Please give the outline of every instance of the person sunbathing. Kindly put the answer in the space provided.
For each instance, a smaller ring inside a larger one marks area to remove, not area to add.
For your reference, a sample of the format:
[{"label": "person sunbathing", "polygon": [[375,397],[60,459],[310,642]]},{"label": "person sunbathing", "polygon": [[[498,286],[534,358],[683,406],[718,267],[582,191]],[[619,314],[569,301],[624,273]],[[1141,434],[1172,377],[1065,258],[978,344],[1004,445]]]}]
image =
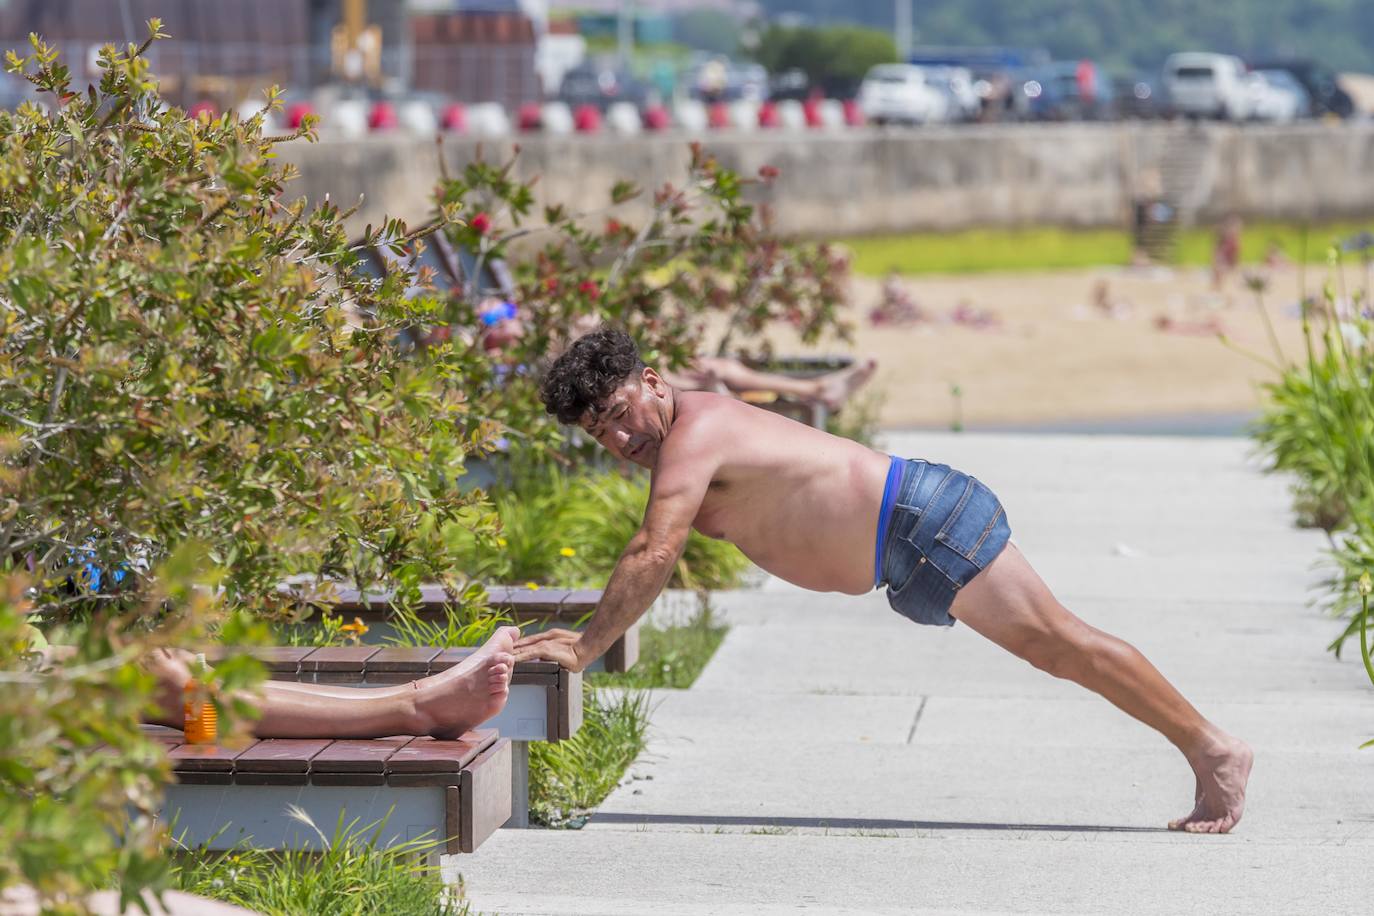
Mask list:
[{"label": "person sunbathing", "polygon": [[[454,739],[498,715],[507,701],[514,664],[513,647],[520,631],[515,627],[502,627],[483,645],[457,665],[433,675],[411,682],[388,687],[358,688],[267,680],[243,696],[260,713],[250,729],[257,738],[372,738],[407,735]],[[143,721],[182,730],[186,723],[187,686],[192,682],[194,654],[180,649],[156,649],[143,659],[144,668],[157,679],[156,710]],[[44,650],[48,661],[59,662],[63,654],[60,647]]]},{"label": "person sunbathing", "polygon": [[753,369],[737,358],[698,356],[682,370],[664,371],[663,378],[676,389],[691,391],[712,391],[723,394],[741,395],[747,392],[764,391],[792,397],[810,403],[819,403],[831,411],[837,411],[861,388],[870,380],[876,369],[876,362],[871,359],[857,361],[849,367],[808,378],[800,378]]}]

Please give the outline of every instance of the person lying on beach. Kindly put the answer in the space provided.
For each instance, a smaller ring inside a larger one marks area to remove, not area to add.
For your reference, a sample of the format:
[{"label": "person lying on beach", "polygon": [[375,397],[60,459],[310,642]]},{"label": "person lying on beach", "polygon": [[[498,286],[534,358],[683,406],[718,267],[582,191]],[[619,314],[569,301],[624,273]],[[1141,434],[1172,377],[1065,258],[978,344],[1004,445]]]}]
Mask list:
[{"label": "person lying on beach", "polygon": [[519,639],[515,658],[550,660],[577,672],[598,657],[646,611],[669,579],[692,529],[735,544],[762,569],[805,589],[858,595],[884,585],[893,610],[918,623],[951,627],[957,620],[1043,671],[1085,686],[1159,732],[1180,750],[1196,778],[1195,805],[1189,814],[1170,823],[1171,829],[1223,834],[1240,822],[1253,757],[1249,747],[1204,718],[1136,648],[1078,619],[1058,601],[1010,539],[1008,519],[999,499],[982,482],[944,465],[889,455],[718,394],[678,390],[640,359],[634,341],[623,331],[604,327],[573,342],[542,379],[541,396],[547,410],[564,423],[577,424],[614,455],[652,470],[649,501],[641,527],[625,548],[585,631],[551,630]]}]

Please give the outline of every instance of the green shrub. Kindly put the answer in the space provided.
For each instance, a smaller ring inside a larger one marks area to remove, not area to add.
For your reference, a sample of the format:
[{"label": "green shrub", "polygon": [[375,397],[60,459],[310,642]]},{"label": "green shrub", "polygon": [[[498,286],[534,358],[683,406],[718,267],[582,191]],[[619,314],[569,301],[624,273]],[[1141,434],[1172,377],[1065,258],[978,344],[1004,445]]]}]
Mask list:
[{"label": "green shrub", "polygon": [[[569,473],[548,465],[520,471],[515,482],[492,490],[491,495],[502,532],[496,540],[468,539],[468,567],[479,571],[486,580],[570,587],[603,587],[621,554],[641,524],[648,497],[648,486],[642,475],[626,477],[614,472]],[[750,563],[732,543],[710,539],[693,530],[670,581],[670,588],[717,589],[736,587]]]},{"label": "green shrub", "polygon": [[[1350,300],[1337,297],[1335,285],[1327,283],[1321,303],[1307,303],[1304,309],[1305,364],[1283,366],[1279,379],[1265,387],[1270,397],[1254,433],[1269,458],[1273,469],[1291,473],[1295,479],[1295,503],[1300,515],[1329,531],[1331,576],[1327,583],[1327,602],[1334,614],[1350,618],[1344,631],[1329,647],[1339,656],[1345,640],[1362,631],[1369,611],[1362,588],[1374,563],[1374,319],[1366,292],[1359,291]],[[1332,251],[1331,260],[1337,262],[1339,253]]]},{"label": "green shrub", "polygon": [[[167,768],[136,728],[153,684],[137,663],[153,647],[193,643],[210,631],[231,642],[265,638],[247,618],[276,616],[285,603],[274,586],[294,572],[411,585],[453,570],[452,532],[480,527],[479,499],[453,486],[467,452],[484,448],[490,433],[470,412],[461,381],[480,356],[450,348],[417,359],[401,355],[393,341],[432,312],[437,296],[406,298],[406,273],[378,282],[360,272],[338,209],[279,202],[284,172],[261,133],[263,117],[196,119],[161,105],[141,47],[102,49],[100,86],[78,92],[54,50],[35,37],[29,57],[8,56],[8,68],[35,83],[45,102],[0,112],[0,597],[0,886],[24,880],[51,905],[116,881],[127,898],[166,882],[162,827],[153,820]],[[34,620],[77,651],[57,670],[28,650],[27,625]],[[246,658],[215,667],[216,688],[239,687],[261,672]],[[376,235],[406,239],[406,227],[392,220]],[[226,727],[247,709],[222,708]]]},{"label": "green shrub", "polygon": [[200,848],[187,850],[177,855],[173,880],[183,891],[236,905],[270,916],[462,916],[468,912],[467,904],[454,899],[454,890],[445,886],[437,866],[425,863],[442,842],[431,839],[416,839],[385,848],[379,841],[384,835],[385,821],[371,825],[337,823],[333,836],[326,837],[302,812],[296,814],[320,835],[322,851],[291,850],[271,852],[245,847],[222,853]]}]

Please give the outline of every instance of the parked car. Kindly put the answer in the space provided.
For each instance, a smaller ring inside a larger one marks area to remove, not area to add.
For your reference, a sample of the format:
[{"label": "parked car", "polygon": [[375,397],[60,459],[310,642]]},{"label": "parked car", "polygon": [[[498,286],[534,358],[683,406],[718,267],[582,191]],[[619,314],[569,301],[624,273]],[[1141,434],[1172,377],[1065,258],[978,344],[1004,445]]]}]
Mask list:
[{"label": "parked car", "polygon": [[572,109],[585,105],[593,105],[604,113],[611,105],[620,102],[628,102],[642,109],[649,101],[649,87],[626,70],[587,63],[570,69],[564,76],[560,86],[558,98]]},{"label": "parked car", "polygon": [[860,85],[858,102],[866,120],[878,125],[890,123],[921,124],[948,120],[950,102],[945,93],[929,79],[923,67],[906,64],[882,64],[871,68]]},{"label": "parked car", "polygon": [[923,66],[928,82],[943,92],[947,98],[948,119],[952,121],[972,121],[979,117],[982,107],[982,101],[976,88],[973,76],[968,68],[956,66]]},{"label": "parked car", "polygon": [[1020,117],[1032,120],[1106,120],[1114,114],[1112,85],[1100,68],[1090,60],[1055,62],[1023,71],[1013,94],[1014,107]]},{"label": "parked car", "polygon": [[1306,59],[1255,60],[1251,65],[1254,70],[1283,70],[1293,75],[1308,93],[1313,116],[1332,114],[1342,118],[1349,118],[1354,112],[1355,108],[1352,96],[1339,86],[1335,72],[1320,63]]},{"label": "parked car", "polygon": [[1236,121],[1250,118],[1251,87],[1247,80],[1245,64],[1238,58],[1230,55],[1202,52],[1186,52],[1171,55],[1166,61],[1163,70],[1163,83],[1172,107],[1179,114]]},{"label": "parked car", "polygon": [[1253,71],[1247,76],[1250,89],[1250,117],[1255,120],[1279,123],[1287,123],[1300,118],[1310,117],[1311,111],[1311,101],[1307,91],[1290,72],[1285,70],[1268,69]]}]

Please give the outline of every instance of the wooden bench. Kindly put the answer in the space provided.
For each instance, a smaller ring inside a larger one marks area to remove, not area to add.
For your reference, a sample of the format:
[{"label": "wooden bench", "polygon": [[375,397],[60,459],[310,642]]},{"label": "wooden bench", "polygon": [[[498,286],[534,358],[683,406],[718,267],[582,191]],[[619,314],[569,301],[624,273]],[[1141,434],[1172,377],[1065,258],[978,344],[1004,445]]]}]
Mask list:
[{"label": "wooden bench", "polygon": [[238,749],[215,745],[187,745],[180,730],[145,725],[146,732],[167,749],[176,783],[168,787],[160,815],[184,844],[226,851],[242,843],[265,849],[321,849],[321,835],[286,812],[292,804],[306,812],[327,839],[341,822],[360,831],[385,820],[377,836],[384,847],[422,838],[440,843],[438,850],[451,854],[472,852],[512,816],[512,742],[491,729],[472,730],[456,741],[423,737],[396,737],[365,740],[299,739],[263,739]]},{"label": "wooden bench", "polygon": [[[511,787],[513,805],[508,827],[528,827],[528,746],[530,741],[561,741],[572,737],[582,726],[582,674],[566,670],[551,662],[528,661],[516,663],[508,699],[501,713],[481,725],[511,741]],[[343,647],[263,647],[251,651],[265,666],[268,679],[359,687],[388,686],[413,681],[456,665],[475,650],[471,648],[351,646]],[[209,654],[211,663],[236,650],[221,648]]]},{"label": "wooden bench", "polygon": [[[598,589],[529,588],[521,586],[495,586],[487,588],[491,607],[504,612],[527,633],[554,628],[579,629],[595,609],[603,593]],[[390,621],[392,592],[363,593],[352,589],[338,589],[339,602],[333,609],[335,613],[359,617],[369,626],[369,638],[384,640],[396,635]],[[639,623],[637,622],[602,655],[590,664],[587,671],[627,672],[637,661],[639,654]],[[415,611],[422,621],[443,622],[449,603],[447,596],[440,585],[421,586],[421,600]]]}]

